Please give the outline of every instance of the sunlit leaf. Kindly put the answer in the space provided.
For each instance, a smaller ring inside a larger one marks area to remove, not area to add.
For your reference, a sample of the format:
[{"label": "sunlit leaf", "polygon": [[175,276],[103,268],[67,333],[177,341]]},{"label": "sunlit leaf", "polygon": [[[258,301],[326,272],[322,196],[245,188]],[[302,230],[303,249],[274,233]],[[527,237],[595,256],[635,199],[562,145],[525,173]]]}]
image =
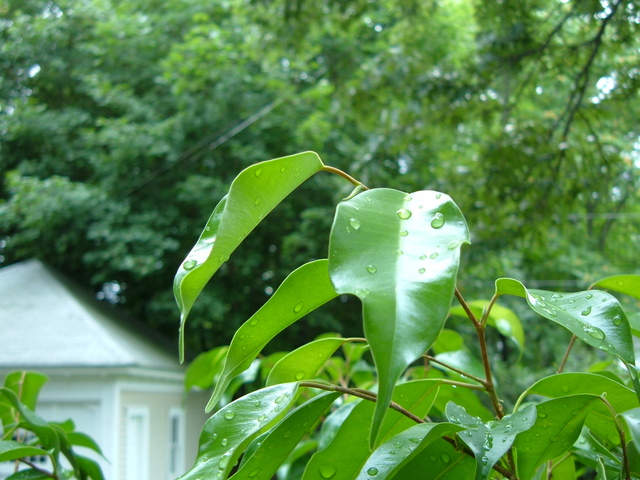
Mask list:
[{"label": "sunlit leaf", "polygon": [[469,241],[469,234],[464,217],[453,201],[446,195],[431,191],[422,191],[411,194],[389,189],[376,189],[364,192],[339,204],[331,233],[329,251],[329,268],[332,282],[339,294],[356,294],[363,302],[364,331],[370,346],[378,374],[379,398],[372,424],[371,445],[375,443],[396,382],[407,366],[419,357],[434,343],[443,327],[452,299],[459,262],[461,244]]},{"label": "sunlit leaf", "polygon": [[213,394],[207,406],[207,410],[213,409],[228,386],[232,378],[249,368],[253,361],[268,342],[284,329],[308,313],[337,296],[329,279],[327,267],[327,260],[317,260],[304,265],[290,274],[276,291],[263,306],[237,330],[228,349],[223,371],[217,383]]},{"label": "sunlit leaf", "polygon": [[441,480],[456,480],[469,479],[473,478],[475,467],[475,461],[472,457],[462,452],[457,451],[454,447],[444,440],[438,439],[431,443],[407,464],[402,467],[393,478],[400,480],[400,479]]},{"label": "sunlit leaf", "polygon": [[301,184],[324,166],[317,154],[311,151],[252,165],[240,173],[233,182],[228,193],[216,207],[200,237],[177,271],[174,281],[174,294],[181,312],[180,341],[180,356],[184,360],[184,324],[191,308],[203,288],[222,264],[227,261],[232,253],[242,241],[281,201]]},{"label": "sunlit leaf", "polygon": [[[40,373],[24,371],[15,371],[6,375],[4,382],[4,386],[15,393],[18,397],[21,403],[31,410],[35,410],[39,393],[42,387],[46,382],[48,377]],[[14,415],[14,408],[8,399],[0,395],[0,421],[5,428],[12,424],[15,420]]]},{"label": "sunlit leaf", "polygon": [[200,438],[197,458],[193,466],[188,472],[181,476],[179,480],[199,480],[212,477],[226,478],[244,450],[255,437],[262,431],[266,429],[284,415],[295,399],[295,394],[298,388],[298,383],[290,383],[273,386],[252,392],[225,406],[218,411],[205,423]]},{"label": "sunlit leaf", "polygon": [[101,468],[99,464],[94,460],[80,455],[76,455],[76,459],[78,463],[80,470],[88,476],[92,480],[104,480],[104,476]]},{"label": "sunlit leaf", "polygon": [[464,408],[450,401],[446,408],[447,417],[449,421],[467,429],[459,434],[459,438],[469,447],[476,457],[476,480],[487,479],[493,467],[509,450],[517,435],[531,428],[536,420],[536,411],[533,405],[528,406],[510,415],[506,415],[499,421],[493,421],[485,424],[480,418],[468,414]]},{"label": "sunlit leaf", "polygon": [[594,283],[590,288],[604,289],[624,294],[640,300],[640,275],[617,275],[602,279]]},{"label": "sunlit leaf", "polygon": [[635,362],[631,333],[628,320],[617,299],[608,293],[597,291],[590,291],[574,293],[561,293],[539,290],[528,290],[522,283],[512,279],[503,278],[496,281],[496,293],[501,294],[507,294],[519,296],[525,298],[532,309],[542,316],[565,327],[575,335],[586,343],[616,356],[629,363]]},{"label": "sunlit leaf", "polygon": [[35,469],[24,469],[26,470],[21,470],[9,476],[4,480],[51,480],[51,476],[47,472],[43,472],[39,470]]},{"label": "sunlit leaf", "polygon": [[513,445],[517,449],[518,471],[520,478],[527,479],[531,478],[536,469],[543,463],[558,457],[568,451],[579,436],[582,426],[587,415],[594,405],[600,401],[597,396],[589,395],[574,395],[550,400],[536,405],[537,417],[535,424],[529,429],[518,435]]},{"label": "sunlit leaf", "polygon": [[262,478],[268,479],[272,477],[280,466],[302,438],[315,424],[318,419],[329,407],[338,396],[338,393],[323,393],[291,412],[262,438],[260,444],[252,453],[235,475],[231,477],[235,480]]},{"label": "sunlit leaf", "polygon": [[370,480],[374,478],[391,478],[423,450],[434,441],[452,433],[460,431],[462,427],[448,423],[421,423],[403,431],[381,444],[369,457],[355,480]]},{"label": "sunlit leaf", "polygon": [[[521,395],[521,399],[528,395],[537,395],[554,398],[580,394],[605,395],[616,412],[623,412],[639,406],[638,399],[634,391],[615,381],[602,375],[587,373],[568,373],[554,375],[541,379],[529,388]],[[612,420],[612,415],[608,408],[602,403],[597,403],[586,418],[585,424],[595,433],[614,444],[620,444],[620,439],[616,427]]]},{"label": "sunlit leaf", "polygon": [[0,440],[0,462],[3,462],[31,456],[49,455],[47,451],[37,447],[26,445],[20,442],[9,440]]}]

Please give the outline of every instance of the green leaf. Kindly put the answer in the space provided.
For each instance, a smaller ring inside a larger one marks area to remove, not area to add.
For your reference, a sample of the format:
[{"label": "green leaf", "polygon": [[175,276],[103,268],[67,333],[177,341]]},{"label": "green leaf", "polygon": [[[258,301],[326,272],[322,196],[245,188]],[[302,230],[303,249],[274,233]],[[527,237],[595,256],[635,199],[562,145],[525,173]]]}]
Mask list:
[{"label": "green leaf", "polygon": [[224,359],[228,350],[228,346],[221,346],[200,354],[188,365],[185,375],[185,391],[189,391],[195,387],[202,389],[207,389],[211,387],[222,372]]},{"label": "green leaf", "polygon": [[[494,303],[487,319],[487,324],[495,328],[504,336],[514,342],[519,349],[521,353],[524,349],[525,338],[522,324],[516,314],[510,309]],[[478,320],[481,318],[484,310],[490,302],[486,300],[476,300],[468,303],[468,305]],[[456,306],[451,308],[450,314],[464,318],[468,318],[462,306]]]},{"label": "green leaf", "polygon": [[519,476],[524,480],[530,479],[541,464],[547,461],[558,457],[568,451],[579,436],[582,426],[587,415],[594,405],[600,401],[597,396],[589,395],[573,395],[550,400],[536,405],[537,417],[535,424],[528,430],[518,435],[513,445],[517,449],[518,469]]},{"label": "green leaf", "polygon": [[350,340],[342,338],[323,338],[311,342],[298,348],[279,360],[270,372],[265,385],[271,385],[314,378],[328,359],[342,345]]},{"label": "green leaf", "polygon": [[444,440],[438,439],[431,443],[417,455],[406,465],[398,471],[394,478],[398,480],[410,479],[431,480],[460,480],[473,478],[475,467],[475,462],[472,457],[464,453],[456,451],[454,447]]},{"label": "green leaf", "polygon": [[633,442],[634,446],[639,453],[640,451],[640,407],[620,413],[619,415],[625,419],[626,423],[629,428]]},{"label": "green leaf", "polygon": [[88,435],[80,432],[71,432],[67,434],[68,442],[73,446],[79,446],[84,447],[90,449],[99,454],[103,455],[102,451],[100,447],[95,440]]},{"label": "green leaf", "polygon": [[[4,382],[4,386],[15,393],[23,404],[31,410],[35,410],[39,393],[42,387],[46,382],[48,377],[40,373],[23,371],[16,371],[6,375]],[[10,401],[0,394],[0,421],[5,428],[12,424],[15,419],[15,412]]]},{"label": "green leaf", "polygon": [[[436,359],[451,366],[459,369],[479,378],[484,378],[485,372],[482,362],[466,349],[463,350],[451,351],[440,354],[435,356]],[[434,367],[446,370],[450,375],[467,382],[477,384],[475,380],[464,377],[461,375],[448,369],[444,366],[438,364],[434,364]]]},{"label": "green leaf", "polygon": [[448,402],[446,409],[447,418],[453,423],[459,425],[467,429],[458,435],[474,454],[476,461],[476,469],[475,480],[487,479],[493,467],[509,450],[517,435],[531,428],[536,420],[536,411],[533,405],[528,406],[510,415],[506,415],[499,421],[490,422],[486,424],[479,418],[468,414],[464,408],[452,402]]},{"label": "green leaf", "polygon": [[218,411],[205,423],[200,437],[198,454],[194,466],[187,472],[179,480],[198,480],[211,477],[215,474],[221,473],[220,478],[226,478],[241,454],[254,438],[285,414],[290,405],[293,404],[298,387],[298,383],[291,383],[273,386],[252,392],[227,405]]},{"label": "green leaf", "polygon": [[21,470],[9,476],[4,480],[51,480],[51,476],[44,472],[34,469],[28,469],[24,470]]},{"label": "green leaf", "polygon": [[[605,395],[609,402],[617,412],[623,412],[639,406],[638,399],[634,391],[611,379],[601,375],[589,373],[561,373],[544,378],[540,380],[526,390],[519,399],[518,404],[528,395],[537,395],[554,398],[580,394]],[[593,408],[587,417],[585,423],[592,431],[608,441],[619,445],[620,439],[609,409],[600,401]]]},{"label": "green leaf", "polygon": [[539,290],[529,290],[516,280],[503,278],[496,281],[496,293],[515,295],[525,298],[532,309],[542,316],[565,327],[575,335],[586,343],[616,356],[629,363],[635,362],[631,333],[628,320],[617,299],[608,293],[597,291],[592,291],[573,293],[561,293]]},{"label": "green leaf", "polygon": [[338,396],[338,393],[329,392],[320,394],[291,412],[280,422],[262,439],[261,443],[232,478],[238,480],[262,478],[269,479],[275,474],[279,467],[294,449],[298,443],[310,430]]},{"label": "green leaf", "polygon": [[180,358],[184,361],[184,326],[190,310],[205,285],[243,240],[275,206],[307,179],[325,166],[315,152],[305,152],[252,165],[240,173],[233,182],[228,193],[216,207],[199,239],[178,270],[174,280],[174,294],[181,312],[180,341]]},{"label": "green leaf", "polygon": [[76,459],[78,463],[80,470],[93,480],[104,480],[104,476],[101,468],[99,464],[95,461],[89,458],[80,455],[76,455]]},{"label": "green leaf", "polygon": [[[368,441],[371,424],[370,420],[375,408],[375,403],[363,400],[353,407],[346,418],[340,418],[341,423],[337,432],[330,438],[330,442],[321,442],[323,449],[315,453],[306,467],[303,480],[323,479],[340,480],[353,479],[371,453]],[[394,400],[418,417],[423,417],[429,410],[437,394],[439,384],[438,380],[419,380],[398,385],[394,394]],[[395,410],[391,410],[380,429],[380,438],[384,440],[405,430],[416,423]]]},{"label": "green leaf", "polygon": [[268,342],[284,329],[305,315],[337,296],[330,282],[327,268],[328,260],[316,260],[300,267],[291,273],[263,306],[237,330],[228,349],[223,371],[207,406],[207,412],[215,406],[233,378],[250,367],[253,361]]},{"label": "green leaf", "polygon": [[0,440],[0,462],[3,462],[31,456],[49,455],[49,452],[40,448],[30,446],[20,442],[9,440]]},{"label": "green leaf", "polygon": [[431,191],[422,191],[411,194],[389,189],[377,189],[364,192],[338,205],[330,237],[329,256],[330,277],[339,294],[356,294],[363,302],[364,331],[370,346],[378,374],[379,396],[371,431],[371,446],[375,445],[396,382],[407,366],[422,355],[436,340],[442,329],[451,304],[459,262],[461,244],[469,241],[469,234],[464,217],[453,201],[446,195]]},{"label": "green leaf", "polygon": [[369,457],[355,480],[370,480],[374,477],[382,479],[391,478],[423,450],[434,441],[452,433],[460,431],[462,427],[448,423],[422,423],[403,431],[381,444]]},{"label": "green leaf", "polygon": [[624,294],[640,300],[640,275],[616,275],[618,276],[613,276],[602,279],[594,283],[590,288],[604,289]]},{"label": "green leaf", "polygon": [[456,331],[444,328],[441,332],[436,341],[431,348],[435,354],[439,354],[447,352],[460,350],[464,349],[464,341],[462,336]]}]

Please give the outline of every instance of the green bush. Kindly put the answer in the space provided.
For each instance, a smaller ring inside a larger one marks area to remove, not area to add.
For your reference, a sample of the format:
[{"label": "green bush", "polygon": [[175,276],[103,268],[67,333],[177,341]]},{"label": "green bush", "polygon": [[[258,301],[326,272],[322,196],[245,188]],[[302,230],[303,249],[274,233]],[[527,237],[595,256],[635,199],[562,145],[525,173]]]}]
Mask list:
[{"label": "green bush", "polygon": [[[586,473],[604,479],[640,477],[640,393],[632,339],[636,332],[615,296],[599,290],[570,293],[529,289],[516,279],[498,278],[493,299],[467,302],[456,286],[461,246],[470,241],[466,220],[450,196],[432,190],[409,193],[384,188],[370,189],[346,173],[323,164],[315,153],[309,152],[255,164],[240,173],[213,212],[201,236],[177,272],[173,288],[181,311],[181,353],[182,357],[186,317],[204,286],[244,239],[276,205],[308,178],[321,171],[340,175],[355,185],[353,193],[337,205],[330,237],[328,259],[313,260],[292,272],[263,306],[237,330],[230,345],[202,355],[189,369],[188,386],[216,385],[207,410],[223,405],[205,424],[195,465],[180,480],[297,478],[344,480],[504,478],[510,479],[577,478]],[[533,382],[510,407],[502,400],[492,370],[495,346],[487,338],[511,342],[522,352],[526,349],[524,328],[513,311],[497,303],[504,294],[522,298],[535,313],[574,334],[556,373]],[[257,359],[268,342],[287,327],[334,298],[353,294],[361,300],[364,338],[342,338],[329,333],[293,351],[262,359],[265,386],[227,403],[242,383],[257,377]],[[562,372],[576,338],[601,351],[613,361],[585,367],[585,372]],[[603,279],[592,286],[640,298],[640,275],[627,275]],[[449,316],[464,317],[476,333],[475,342],[444,326]],[[450,307],[454,296],[460,306]]]}]

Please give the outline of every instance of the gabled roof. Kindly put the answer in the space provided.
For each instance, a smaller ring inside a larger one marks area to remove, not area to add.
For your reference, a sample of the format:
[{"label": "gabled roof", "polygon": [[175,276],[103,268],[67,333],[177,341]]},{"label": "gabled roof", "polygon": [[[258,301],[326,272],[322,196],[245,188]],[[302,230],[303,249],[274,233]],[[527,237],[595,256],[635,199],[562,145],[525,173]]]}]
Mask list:
[{"label": "gabled roof", "polygon": [[38,260],[30,260],[0,269],[0,368],[108,367],[139,367],[156,370],[180,371],[176,353],[172,355],[153,342],[144,334],[132,329],[88,295]]}]

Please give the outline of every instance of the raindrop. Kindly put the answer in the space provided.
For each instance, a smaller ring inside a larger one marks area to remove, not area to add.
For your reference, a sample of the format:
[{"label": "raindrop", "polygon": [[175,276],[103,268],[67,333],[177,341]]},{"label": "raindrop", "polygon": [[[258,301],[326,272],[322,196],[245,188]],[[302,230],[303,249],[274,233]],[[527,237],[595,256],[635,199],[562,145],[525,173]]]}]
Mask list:
[{"label": "raindrop", "polygon": [[437,193],[439,194],[436,194],[435,198],[437,199],[441,198],[442,194],[441,193]]},{"label": "raindrop", "polygon": [[183,263],[183,268],[186,270],[191,270],[197,265],[197,261],[195,260],[188,260]]},{"label": "raindrop", "polygon": [[413,198],[409,195],[406,195],[404,198],[405,201],[411,201],[412,199]]},{"label": "raindrop", "polygon": [[254,319],[251,320],[249,324],[251,326],[256,326],[259,322],[259,320],[254,318]]},{"label": "raindrop", "polygon": [[592,293],[588,293],[585,297],[586,299],[590,299],[593,298],[593,294]]},{"label": "raindrop", "polygon": [[351,218],[349,222],[351,226],[354,230],[358,230],[359,229],[361,225],[359,221],[355,218]]},{"label": "raindrop", "polygon": [[260,407],[262,403],[260,400],[258,400],[254,402],[254,406],[256,407]]},{"label": "raindrop", "polygon": [[410,218],[412,215],[411,211],[410,211],[406,209],[401,209],[396,212],[396,213],[400,219],[406,220]]},{"label": "raindrop", "polygon": [[374,476],[378,474],[378,469],[374,467],[370,467],[367,471],[367,474],[370,476]]},{"label": "raindrop", "polygon": [[298,313],[303,309],[304,305],[305,304],[301,302],[297,304],[296,304],[293,309],[294,313]]},{"label": "raindrop", "polygon": [[426,270],[424,269],[426,268],[421,268],[417,271],[419,272],[417,273],[424,274]]},{"label": "raindrop", "polygon": [[448,244],[448,248],[449,250],[453,250],[458,247],[460,246],[460,242],[456,240],[452,241]]},{"label": "raindrop", "polygon": [[223,438],[221,441],[221,445],[224,446],[226,446],[228,444],[228,440],[227,438]]},{"label": "raindrop", "polygon": [[215,433],[213,433],[211,437],[211,440],[212,442],[216,440],[217,438],[217,434]]},{"label": "raindrop", "polygon": [[419,442],[420,444],[421,439],[417,437],[413,437],[409,439],[410,442],[418,444]]},{"label": "raindrop", "polygon": [[434,229],[438,229],[445,225],[445,219],[443,215],[439,212],[435,214],[435,215],[431,221],[431,225]]},{"label": "raindrop", "polygon": [[304,372],[302,371],[300,371],[295,374],[295,379],[298,380],[302,380],[304,377]]},{"label": "raindrop", "polygon": [[225,412],[224,417],[224,418],[228,420],[232,420],[236,415],[236,413],[235,412],[230,410],[230,411]]},{"label": "raindrop", "polygon": [[398,441],[399,442],[395,442],[394,445],[397,448],[401,448],[403,445],[403,443]]},{"label": "raindrop", "polygon": [[261,414],[263,415],[258,416],[257,419],[260,422],[264,422],[262,421],[266,420],[267,416],[265,414]]},{"label": "raindrop", "polygon": [[259,168],[255,170],[255,175],[256,177],[260,177],[262,173],[263,169],[261,168]]},{"label": "raindrop", "polygon": [[622,323],[622,317],[618,314],[614,316],[613,321],[614,325],[618,326],[619,325]]},{"label": "raindrop", "polygon": [[283,166],[282,168],[281,166],[280,173],[284,173],[286,171],[286,167]]},{"label": "raindrop", "polygon": [[445,463],[448,463],[450,461],[450,457],[449,455],[445,453],[441,453],[440,456],[441,460]]},{"label": "raindrop", "polygon": [[354,293],[362,299],[366,299],[370,292],[368,289],[357,289]]},{"label": "raindrop", "polygon": [[261,203],[261,198],[259,197],[254,200],[254,205],[257,206]]},{"label": "raindrop", "polygon": [[329,479],[336,475],[337,470],[334,466],[330,465],[325,465],[320,467],[319,468],[319,472],[323,479]]},{"label": "raindrop", "polygon": [[279,396],[273,401],[277,404],[281,403],[284,399],[284,395],[280,395],[282,396]]},{"label": "raindrop", "polygon": [[431,259],[436,259],[438,257],[438,253],[437,252],[433,252],[430,256]]},{"label": "raindrop", "polygon": [[400,233],[400,235],[404,237],[408,235],[408,231],[404,230],[402,230],[398,233]]},{"label": "raindrop", "polygon": [[367,271],[371,274],[373,274],[377,272],[377,268],[373,265],[368,265],[366,268]]},{"label": "raindrop", "polygon": [[557,294],[553,294],[551,298],[551,301],[556,301],[562,298],[562,295],[555,293]]},{"label": "raindrop", "polygon": [[584,332],[586,333],[592,337],[599,340],[604,340],[606,336],[606,335],[600,328],[590,325],[585,325],[583,328]]},{"label": "raindrop", "polygon": [[427,257],[427,255],[421,255],[419,258],[422,260],[426,259]]},{"label": "raindrop", "polygon": [[255,469],[250,472],[249,471],[248,477],[251,478],[256,477],[260,470],[259,469]]},{"label": "raindrop", "polygon": [[590,315],[592,309],[591,306],[590,306],[582,310],[581,314],[582,316],[586,316]]},{"label": "raindrop", "polygon": [[395,252],[399,255],[403,255],[404,252],[402,250],[398,250]]}]

